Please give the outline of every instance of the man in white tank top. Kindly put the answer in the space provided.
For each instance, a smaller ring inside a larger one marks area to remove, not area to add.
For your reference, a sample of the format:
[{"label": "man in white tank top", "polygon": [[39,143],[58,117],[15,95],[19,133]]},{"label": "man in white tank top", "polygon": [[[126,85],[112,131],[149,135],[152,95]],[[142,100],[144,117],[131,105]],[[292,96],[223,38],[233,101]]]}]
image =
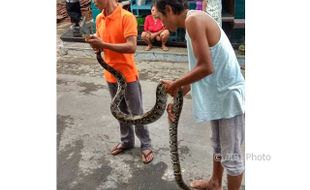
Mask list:
[{"label": "man in white tank top", "polygon": [[[193,116],[197,122],[211,121],[211,138],[214,156],[213,163],[213,172],[210,180],[194,180],[191,184],[192,188],[215,190],[222,190],[222,179],[224,168],[227,174],[228,190],[240,190],[244,169],[244,161],[242,157],[241,146],[244,140],[244,80],[236,56],[227,36],[211,16],[202,11],[192,10],[187,9],[186,1],[182,0],[156,0],[155,4],[157,8],[159,17],[163,22],[167,29],[174,31],[178,28],[184,28],[186,33],[189,67],[190,71],[180,78],[174,81],[163,81],[165,85],[166,90],[170,95],[175,96],[178,89],[182,87],[184,95],[191,91],[193,106]],[[168,116],[170,120],[175,120],[171,103],[167,108]]]}]

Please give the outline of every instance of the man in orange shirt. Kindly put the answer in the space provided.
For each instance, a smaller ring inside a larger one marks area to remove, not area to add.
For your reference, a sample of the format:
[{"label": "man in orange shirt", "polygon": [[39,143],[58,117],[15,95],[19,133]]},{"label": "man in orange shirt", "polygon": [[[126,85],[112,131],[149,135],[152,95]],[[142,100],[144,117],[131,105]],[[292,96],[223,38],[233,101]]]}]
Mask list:
[{"label": "man in orange shirt", "polygon": [[[138,76],[138,72],[134,60],[134,54],[136,50],[137,38],[137,22],[135,16],[131,13],[125,10],[114,0],[95,0],[94,2],[97,8],[99,8],[102,12],[96,17],[96,29],[97,31],[96,36],[92,36],[86,40],[95,51],[102,50],[104,53],[104,61],[122,74],[126,78],[127,86],[125,97],[121,103],[120,108],[124,113],[136,115],[143,115],[142,96],[141,87]],[[135,139],[133,126],[125,123],[120,122],[121,143],[120,143],[113,147],[111,154],[116,155],[124,151],[134,147]],[[151,162],[153,159],[153,153],[151,147],[151,140],[149,136],[149,132],[147,126],[139,125],[135,125],[135,132],[141,143],[142,159],[145,164]],[[117,85],[116,80],[112,74],[105,70],[104,76],[108,84],[110,93],[112,98],[115,96],[117,89]]]}]

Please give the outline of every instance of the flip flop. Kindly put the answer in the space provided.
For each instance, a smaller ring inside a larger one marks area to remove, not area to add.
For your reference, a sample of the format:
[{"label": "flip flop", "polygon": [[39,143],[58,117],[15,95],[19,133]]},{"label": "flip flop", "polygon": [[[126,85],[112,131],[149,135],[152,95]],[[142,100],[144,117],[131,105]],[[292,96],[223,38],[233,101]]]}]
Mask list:
[{"label": "flip flop", "polygon": [[123,152],[126,150],[131,149],[131,147],[124,147],[124,144],[120,143],[119,142],[116,146],[115,145],[111,151],[111,154],[114,156]]},{"label": "flip flop", "polygon": [[146,154],[142,151],[142,155],[144,158],[143,163],[146,164],[150,163],[154,158],[154,154],[151,160],[147,161],[146,162],[146,158],[150,155],[154,153],[153,152],[151,149],[146,149],[151,151]]}]

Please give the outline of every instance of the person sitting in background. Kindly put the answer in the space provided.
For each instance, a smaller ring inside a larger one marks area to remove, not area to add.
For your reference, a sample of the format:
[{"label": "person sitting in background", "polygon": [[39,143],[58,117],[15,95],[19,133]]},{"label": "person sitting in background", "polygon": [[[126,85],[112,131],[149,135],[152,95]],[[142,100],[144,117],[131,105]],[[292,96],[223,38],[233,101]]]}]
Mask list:
[{"label": "person sitting in background", "polygon": [[159,18],[158,19],[156,7],[153,5],[151,11],[151,15],[148,15],[145,19],[144,26],[144,30],[141,35],[141,36],[143,40],[147,45],[148,46],[144,49],[147,51],[149,51],[152,47],[152,42],[154,42],[156,40],[161,42],[161,47],[163,51],[168,51],[168,47],[165,45],[168,40],[170,34],[168,30],[165,27]]}]

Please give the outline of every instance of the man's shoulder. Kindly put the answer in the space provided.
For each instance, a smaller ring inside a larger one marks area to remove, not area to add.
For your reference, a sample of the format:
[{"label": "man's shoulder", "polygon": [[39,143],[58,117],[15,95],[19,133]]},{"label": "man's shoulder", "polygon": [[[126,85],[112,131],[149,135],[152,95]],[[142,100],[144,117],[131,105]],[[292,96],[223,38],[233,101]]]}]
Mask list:
[{"label": "man's shoulder", "polygon": [[190,13],[185,20],[185,26],[191,28],[200,28],[200,29],[209,27],[210,22],[210,18],[211,18],[208,14],[202,11],[191,11]]},{"label": "man's shoulder", "polygon": [[130,12],[122,8],[121,9],[121,13],[122,17],[131,17],[135,18],[135,15],[134,17],[133,13]]},{"label": "man's shoulder", "polygon": [[96,16],[96,20],[102,18],[104,16],[102,12],[101,12]]},{"label": "man's shoulder", "polygon": [[96,16],[96,24],[100,24],[103,20],[104,16],[102,12],[100,13]]}]

